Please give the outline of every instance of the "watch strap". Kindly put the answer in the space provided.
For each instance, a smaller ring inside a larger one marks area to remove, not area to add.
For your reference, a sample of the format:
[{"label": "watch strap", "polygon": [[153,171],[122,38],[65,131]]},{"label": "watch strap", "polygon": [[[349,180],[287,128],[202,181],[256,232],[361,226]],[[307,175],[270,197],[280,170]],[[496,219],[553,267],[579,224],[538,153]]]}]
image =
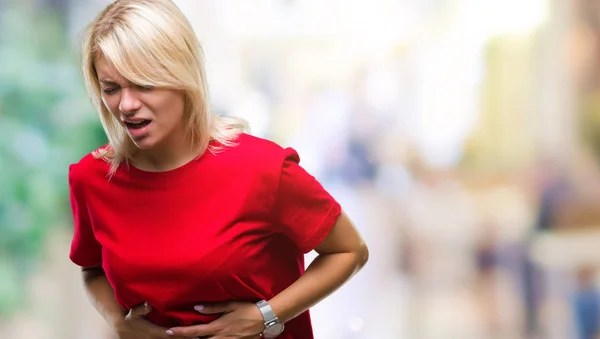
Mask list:
[{"label": "watch strap", "polygon": [[265,324],[267,324],[278,321],[278,319],[275,314],[270,305],[266,300],[262,300],[258,302],[257,301],[256,305],[259,309],[263,317]]}]

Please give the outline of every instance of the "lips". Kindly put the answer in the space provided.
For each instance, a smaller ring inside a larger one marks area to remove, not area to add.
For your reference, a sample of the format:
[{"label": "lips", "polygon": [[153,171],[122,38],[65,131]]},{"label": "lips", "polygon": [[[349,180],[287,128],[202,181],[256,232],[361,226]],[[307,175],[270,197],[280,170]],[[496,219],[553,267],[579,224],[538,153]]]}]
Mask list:
[{"label": "lips", "polygon": [[129,119],[125,120],[122,120],[127,130],[129,135],[134,138],[138,138],[143,137],[147,135],[150,129],[152,121],[147,119]]}]

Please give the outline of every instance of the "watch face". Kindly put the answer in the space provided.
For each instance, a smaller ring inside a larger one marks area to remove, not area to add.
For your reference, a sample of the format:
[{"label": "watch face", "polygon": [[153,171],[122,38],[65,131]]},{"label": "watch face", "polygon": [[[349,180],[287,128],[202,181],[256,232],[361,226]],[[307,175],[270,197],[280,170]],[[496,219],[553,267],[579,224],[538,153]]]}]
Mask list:
[{"label": "watch face", "polygon": [[281,334],[284,330],[284,324],[282,323],[276,323],[272,325],[268,327],[267,327],[263,333],[263,338],[267,339],[271,339],[275,338]]}]

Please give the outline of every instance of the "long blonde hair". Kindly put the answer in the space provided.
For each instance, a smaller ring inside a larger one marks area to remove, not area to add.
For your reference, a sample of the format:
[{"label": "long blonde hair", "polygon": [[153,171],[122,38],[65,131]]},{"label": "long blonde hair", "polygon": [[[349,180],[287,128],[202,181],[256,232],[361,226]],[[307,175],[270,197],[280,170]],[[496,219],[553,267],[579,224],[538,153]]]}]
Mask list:
[{"label": "long blonde hair", "polygon": [[104,129],[109,141],[109,146],[94,151],[94,157],[103,159],[111,164],[109,174],[113,175],[121,164],[128,161],[136,147],[133,143],[120,123],[109,111],[102,101],[101,90],[95,67],[95,61],[102,55],[125,78],[135,84],[156,86],[182,90],[185,92],[185,105],[186,133],[191,143],[203,153],[207,150],[214,152],[226,147],[235,145],[235,140],[238,134],[248,129],[246,121],[215,115],[210,108],[208,88],[204,67],[204,55],[201,45],[188,20],[176,5],[171,0],[117,0],[106,7],[88,27],[82,48],[82,70],[85,83],[92,102],[98,111]]}]

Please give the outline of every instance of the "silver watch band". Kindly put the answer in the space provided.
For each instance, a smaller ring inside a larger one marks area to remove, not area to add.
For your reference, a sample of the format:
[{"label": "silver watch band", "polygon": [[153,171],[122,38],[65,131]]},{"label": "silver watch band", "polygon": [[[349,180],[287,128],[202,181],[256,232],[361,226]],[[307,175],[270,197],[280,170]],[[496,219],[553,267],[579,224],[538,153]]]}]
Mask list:
[{"label": "silver watch band", "polygon": [[278,319],[272,309],[268,302],[266,300],[262,300],[256,303],[256,304],[260,311],[261,311],[265,324],[266,324],[270,323],[274,321],[278,321]]}]

